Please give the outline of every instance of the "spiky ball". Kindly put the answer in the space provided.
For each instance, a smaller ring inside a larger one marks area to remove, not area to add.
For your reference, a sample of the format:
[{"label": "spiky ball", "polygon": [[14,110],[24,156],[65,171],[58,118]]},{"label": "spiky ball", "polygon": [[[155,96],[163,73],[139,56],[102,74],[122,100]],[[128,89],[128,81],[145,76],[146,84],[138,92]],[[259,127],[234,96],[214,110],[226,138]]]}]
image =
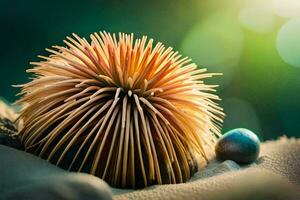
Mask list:
[{"label": "spiky ball", "polygon": [[145,187],[152,184],[164,184],[185,182],[199,167],[204,166],[203,161],[209,161],[209,156],[214,150],[214,146],[223,114],[222,109],[214,102],[220,98],[209,92],[214,92],[214,86],[204,84],[203,79],[213,76],[204,69],[199,69],[187,58],[183,58],[171,48],[165,48],[160,42],[153,46],[153,40],[146,37],[134,40],[133,35],[129,35],[120,33],[118,37],[105,32],[90,34],[90,42],[74,34],[65,41],[66,47],[56,46],[46,50],[52,54],[48,57],[40,56],[44,60],[39,62],[33,62],[34,67],[26,71],[33,73],[33,80],[27,84],[21,85],[22,89],[20,102],[26,105],[22,111],[20,117],[24,124],[19,134],[26,150],[46,159],[50,162],[73,171],[82,171],[90,173],[104,179],[111,185],[117,187]]}]

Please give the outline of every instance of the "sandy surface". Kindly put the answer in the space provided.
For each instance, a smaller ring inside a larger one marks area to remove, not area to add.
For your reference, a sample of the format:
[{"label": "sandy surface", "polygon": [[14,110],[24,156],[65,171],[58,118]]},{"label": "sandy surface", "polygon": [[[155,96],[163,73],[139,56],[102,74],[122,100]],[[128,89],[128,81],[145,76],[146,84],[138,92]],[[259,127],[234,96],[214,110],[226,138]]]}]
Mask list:
[{"label": "sandy surface", "polygon": [[130,199],[176,199],[230,200],[240,199],[245,200],[274,200],[278,199],[287,200],[291,199],[300,200],[300,139],[291,139],[281,138],[280,140],[263,143],[261,147],[262,151],[260,157],[257,162],[250,165],[241,166],[232,161],[217,162],[217,161],[210,163],[208,167],[201,171],[196,173],[188,183],[169,185],[153,186],[140,190],[127,190],[111,188],[100,179],[91,175],[80,173],[68,172],[57,167],[33,155],[1,145],[0,146],[0,199],[35,199],[33,200],[46,199],[51,200],[58,199],[73,200],[90,199],[88,200],[109,199],[123,200]]},{"label": "sandy surface", "polygon": [[260,156],[256,163],[249,165],[241,166],[232,161],[218,162],[213,162],[204,171],[196,173],[194,177],[187,183],[172,185],[152,186],[142,190],[129,190],[111,189],[114,195],[114,199],[197,199],[300,199],[300,139],[288,139],[283,137],[276,141],[269,141],[262,144]]}]

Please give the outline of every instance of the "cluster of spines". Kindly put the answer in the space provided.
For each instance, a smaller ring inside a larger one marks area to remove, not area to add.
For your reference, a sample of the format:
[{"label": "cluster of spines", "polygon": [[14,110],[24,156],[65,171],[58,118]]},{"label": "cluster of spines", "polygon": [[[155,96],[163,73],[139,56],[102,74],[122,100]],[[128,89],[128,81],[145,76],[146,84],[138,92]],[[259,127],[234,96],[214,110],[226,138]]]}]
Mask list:
[{"label": "cluster of spines", "polygon": [[21,86],[23,96],[19,102],[27,104],[21,113],[20,117],[25,125],[19,134],[26,149],[58,165],[66,166],[71,170],[86,171],[107,180],[111,185],[119,187],[130,187],[145,186],[155,183],[159,184],[185,182],[191,175],[191,169],[198,168],[195,159],[201,157],[206,159],[207,151],[213,151],[213,146],[215,139],[219,132],[223,114],[222,110],[214,101],[219,100],[218,96],[210,93],[215,91],[213,86],[204,84],[203,79],[210,77],[215,74],[207,73],[205,69],[200,69],[187,58],[183,58],[171,48],[165,48],[160,42],[153,47],[153,39],[148,40],[145,36],[141,39],[133,40],[133,35],[119,34],[119,38],[106,32],[92,33],[90,43],[85,39],[73,34],[74,38],[69,37],[64,41],[67,47],[54,46],[46,50],[52,54],[48,57],[40,56],[44,61],[31,63],[35,66],[28,71],[35,75],[32,81]]}]

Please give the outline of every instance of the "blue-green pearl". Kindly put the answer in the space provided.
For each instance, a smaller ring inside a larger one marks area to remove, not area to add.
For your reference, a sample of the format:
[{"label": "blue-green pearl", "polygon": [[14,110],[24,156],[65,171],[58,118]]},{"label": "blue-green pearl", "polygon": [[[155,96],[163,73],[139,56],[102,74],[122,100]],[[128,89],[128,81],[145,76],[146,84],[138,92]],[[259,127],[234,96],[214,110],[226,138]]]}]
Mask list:
[{"label": "blue-green pearl", "polygon": [[215,148],[217,159],[222,160],[232,160],[238,163],[243,164],[247,164],[253,162],[258,158],[260,150],[260,142],[256,134],[251,131],[247,129],[242,128],[238,128],[229,131],[222,136],[217,143]]}]

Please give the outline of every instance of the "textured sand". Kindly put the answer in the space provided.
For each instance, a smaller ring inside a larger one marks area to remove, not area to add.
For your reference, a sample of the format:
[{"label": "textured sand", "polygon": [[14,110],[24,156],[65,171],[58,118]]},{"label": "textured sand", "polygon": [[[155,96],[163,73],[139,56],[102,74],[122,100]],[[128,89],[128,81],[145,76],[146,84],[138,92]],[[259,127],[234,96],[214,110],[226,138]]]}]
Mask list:
[{"label": "textured sand", "polygon": [[174,199],[233,200],[237,199],[248,200],[274,200],[278,199],[287,200],[291,199],[300,200],[300,139],[291,139],[281,138],[280,140],[263,143],[261,155],[257,162],[247,166],[241,166],[232,161],[218,162],[213,162],[204,170],[195,174],[195,176],[187,183],[182,184],[154,186],[146,188],[142,190],[125,190],[112,188],[108,188],[105,183],[98,178],[92,176],[79,173],[71,173],[63,170],[35,156],[24,152],[0,145],[0,199],[35,199],[42,199],[54,199],[79,200],[90,195],[89,199],[121,199]]},{"label": "textured sand", "polygon": [[216,162],[209,165],[207,169],[202,172],[198,172],[188,183],[172,185],[153,186],[145,189],[136,191],[113,189],[114,199],[124,200],[125,199],[300,199],[299,187],[300,185],[300,139],[288,139],[284,137],[276,141],[269,141],[262,144],[261,149],[260,158],[256,163],[246,166],[241,166],[231,161],[226,161],[220,164]]}]

